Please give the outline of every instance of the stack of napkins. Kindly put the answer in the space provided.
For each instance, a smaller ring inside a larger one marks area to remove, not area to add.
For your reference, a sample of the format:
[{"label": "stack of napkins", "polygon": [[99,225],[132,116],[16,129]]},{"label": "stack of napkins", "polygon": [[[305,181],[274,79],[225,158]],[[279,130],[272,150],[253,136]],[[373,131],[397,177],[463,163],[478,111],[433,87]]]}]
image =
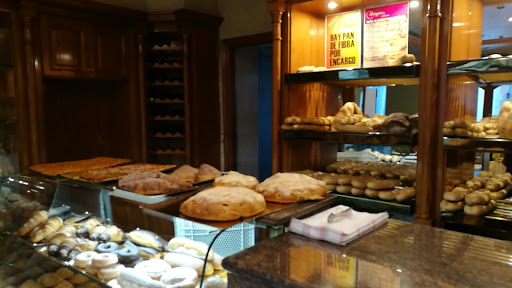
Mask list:
[{"label": "stack of napkins", "polygon": [[381,226],[388,222],[389,216],[387,212],[378,213],[376,214],[372,213],[360,212],[352,210],[348,215],[333,223],[328,223],[328,217],[331,213],[340,211],[351,208],[343,205],[339,205],[302,220],[292,218],[289,229],[292,232],[306,236],[315,239],[323,240],[340,245],[344,245]]}]

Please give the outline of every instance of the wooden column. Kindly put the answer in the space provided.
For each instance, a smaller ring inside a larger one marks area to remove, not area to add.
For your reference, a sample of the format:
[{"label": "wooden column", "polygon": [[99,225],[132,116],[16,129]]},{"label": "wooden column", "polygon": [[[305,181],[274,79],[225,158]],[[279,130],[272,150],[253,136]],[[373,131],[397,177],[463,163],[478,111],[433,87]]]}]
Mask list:
[{"label": "wooden column", "polygon": [[285,0],[267,0],[267,8],[272,17],[273,33],[272,37],[273,53],[272,55],[273,59],[273,64],[272,95],[272,170],[272,174],[276,173],[280,171],[280,148],[281,144],[280,133],[281,117],[280,112],[281,76],[281,48],[282,40],[281,31],[282,15],[285,10]]},{"label": "wooden column", "polygon": [[443,158],[442,127],[444,120],[446,79],[447,41],[448,27],[449,1],[425,0],[423,4],[423,19],[421,43],[421,64],[419,98],[419,114],[418,149],[416,207],[415,223],[429,225],[438,225],[439,219],[439,209],[440,197],[443,190],[444,164]]},{"label": "wooden column", "polygon": [[42,114],[43,101],[42,97],[41,68],[42,63],[39,53],[39,45],[36,41],[38,33],[37,4],[31,1],[21,1],[22,9],[19,11],[21,28],[23,32],[22,47],[17,53],[23,56],[22,67],[17,71],[23,74],[22,81],[23,89],[17,89],[24,94],[19,94],[18,111],[20,132],[20,169],[21,171],[31,165],[45,162],[46,151],[44,141],[42,141],[44,133],[43,128],[44,126]]}]

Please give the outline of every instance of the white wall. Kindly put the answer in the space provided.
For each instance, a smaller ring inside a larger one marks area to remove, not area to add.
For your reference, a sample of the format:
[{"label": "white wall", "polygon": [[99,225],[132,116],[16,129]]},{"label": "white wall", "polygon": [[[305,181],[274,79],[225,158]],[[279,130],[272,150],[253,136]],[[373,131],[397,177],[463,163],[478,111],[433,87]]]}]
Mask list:
[{"label": "white wall", "polygon": [[218,12],[224,19],[220,27],[220,40],[225,39],[263,33],[272,31],[272,22],[271,17],[267,10],[267,5],[265,0],[217,0],[218,4]]}]

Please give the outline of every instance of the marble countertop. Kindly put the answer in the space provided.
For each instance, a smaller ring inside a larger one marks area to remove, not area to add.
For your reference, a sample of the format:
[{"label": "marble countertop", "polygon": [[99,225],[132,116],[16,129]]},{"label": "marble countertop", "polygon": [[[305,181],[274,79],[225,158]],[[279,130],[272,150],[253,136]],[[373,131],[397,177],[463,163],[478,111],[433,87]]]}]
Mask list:
[{"label": "marble countertop", "polygon": [[345,246],[340,246],[291,233],[286,233],[280,236],[261,242],[254,246],[224,259],[222,266],[239,278],[259,279],[261,285],[269,287],[410,287],[512,287],[512,242],[498,240],[393,220],[390,220],[387,224],[376,230]]}]

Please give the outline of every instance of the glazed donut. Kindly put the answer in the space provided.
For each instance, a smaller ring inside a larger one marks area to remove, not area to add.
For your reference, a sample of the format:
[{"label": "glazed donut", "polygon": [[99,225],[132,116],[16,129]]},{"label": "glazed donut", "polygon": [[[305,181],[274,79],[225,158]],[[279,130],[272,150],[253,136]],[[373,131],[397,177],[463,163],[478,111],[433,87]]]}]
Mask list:
[{"label": "glazed donut", "polygon": [[166,285],[167,288],[188,288],[193,287],[199,282],[198,273],[194,269],[186,267],[177,267],[172,269],[165,272],[162,276],[160,280],[162,282]]},{"label": "glazed donut", "polygon": [[140,249],[133,247],[127,247],[117,251],[118,259],[119,259],[119,263],[124,264],[132,263],[138,259],[140,258]]},{"label": "glazed donut", "polygon": [[161,259],[151,259],[149,260],[143,261],[135,265],[134,269],[144,271],[150,277],[155,280],[159,280],[162,275],[168,270],[172,267],[165,261]]},{"label": "glazed donut", "polygon": [[113,253],[119,249],[119,244],[118,244],[114,242],[108,242],[104,243],[98,244],[95,250],[99,253]]},{"label": "glazed donut", "polygon": [[73,266],[83,269],[92,261],[93,257],[97,255],[97,252],[91,251],[87,251],[79,254],[75,257],[73,261],[74,261]]},{"label": "glazed donut", "polygon": [[97,275],[100,280],[105,281],[110,281],[110,280],[118,278],[121,272],[121,271],[125,269],[125,266],[121,264],[116,264],[114,265],[109,267],[105,267],[98,270]]},{"label": "glazed donut", "polygon": [[92,265],[93,265],[97,268],[101,268],[110,266],[117,263],[118,262],[118,258],[116,254],[110,253],[101,253],[93,257],[92,261]]}]

